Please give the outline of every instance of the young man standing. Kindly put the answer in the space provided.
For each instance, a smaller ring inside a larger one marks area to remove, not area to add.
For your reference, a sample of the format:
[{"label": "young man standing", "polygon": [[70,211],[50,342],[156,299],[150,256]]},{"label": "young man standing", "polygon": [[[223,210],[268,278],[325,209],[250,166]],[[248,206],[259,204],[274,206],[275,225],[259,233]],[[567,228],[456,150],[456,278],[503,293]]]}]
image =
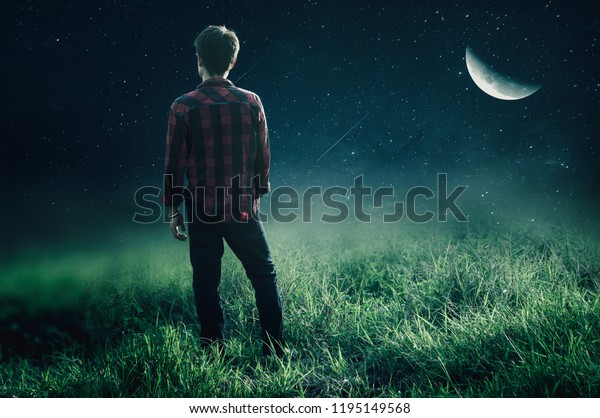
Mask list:
[{"label": "young man standing", "polygon": [[[179,206],[184,199],[188,218],[187,226],[190,239],[190,258],[193,269],[193,287],[203,343],[220,342],[224,337],[224,320],[219,291],[224,240],[242,263],[254,289],[262,330],[264,354],[283,354],[282,311],[276,272],[262,225],[258,217],[258,199],[270,191],[269,176],[270,152],[265,113],[258,95],[236,87],[226,78],[235,64],[239,48],[239,40],[234,32],[222,26],[208,26],[195,40],[198,72],[203,82],[194,90],[176,99],[170,109],[166,149],[165,179],[163,201],[166,207],[172,233],[176,239],[184,241],[186,228]],[[185,172],[188,180],[187,188],[183,187]]]}]

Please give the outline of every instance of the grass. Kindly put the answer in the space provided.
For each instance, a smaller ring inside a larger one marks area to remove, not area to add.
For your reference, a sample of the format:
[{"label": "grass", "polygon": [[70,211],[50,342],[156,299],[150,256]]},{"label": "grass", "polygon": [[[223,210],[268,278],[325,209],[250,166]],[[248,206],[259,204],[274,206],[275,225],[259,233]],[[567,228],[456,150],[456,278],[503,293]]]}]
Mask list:
[{"label": "grass", "polygon": [[228,252],[224,260],[222,294],[225,304],[228,339],[225,354],[200,349],[186,245],[171,240],[165,228],[147,228],[121,244],[94,253],[87,250],[51,251],[43,258],[15,261],[0,268],[2,278],[0,396],[35,397],[443,397],[595,397],[600,395],[600,242],[594,231],[552,224],[529,223],[525,225],[475,227],[477,221],[466,225],[287,225],[266,225],[279,275],[284,308],[285,336],[298,355],[284,360],[263,359],[258,340],[259,326],[251,288],[238,261]]}]

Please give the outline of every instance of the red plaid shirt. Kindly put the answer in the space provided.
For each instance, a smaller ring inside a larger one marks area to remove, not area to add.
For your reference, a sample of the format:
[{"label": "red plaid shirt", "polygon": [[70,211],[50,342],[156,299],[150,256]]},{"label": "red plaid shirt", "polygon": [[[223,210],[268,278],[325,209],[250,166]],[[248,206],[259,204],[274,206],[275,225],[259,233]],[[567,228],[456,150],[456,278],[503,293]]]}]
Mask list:
[{"label": "red plaid shirt", "polygon": [[[250,213],[256,213],[259,196],[270,191],[269,178],[270,152],[265,113],[259,96],[252,92],[235,87],[231,81],[221,78],[212,78],[201,83],[196,89],[176,99],[170,109],[167,134],[163,202],[167,206],[177,207],[184,199],[194,207],[198,216],[225,221],[247,219]],[[187,171],[188,186],[184,188],[184,175]]]}]

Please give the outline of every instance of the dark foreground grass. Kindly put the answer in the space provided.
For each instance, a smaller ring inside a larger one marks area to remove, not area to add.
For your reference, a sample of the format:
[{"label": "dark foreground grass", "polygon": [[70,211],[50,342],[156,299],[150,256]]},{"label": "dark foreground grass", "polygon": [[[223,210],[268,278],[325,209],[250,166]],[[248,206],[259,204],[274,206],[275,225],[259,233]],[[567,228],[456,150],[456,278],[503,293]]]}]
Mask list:
[{"label": "dark foreground grass", "polygon": [[191,270],[187,258],[187,245],[171,240],[165,228],[151,230],[124,246],[107,248],[101,252],[55,251],[34,260],[19,260],[2,268],[0,395],[24,397],[291,397],[458,396],[481,397],[520,396],[560,396],[587,397],[600,395],[600,243],[595,232],[532,223],[525,226],[489,227],[478,230],[472,225],[393,226],[359,225],[343,226],[267,225],[284,299],[286,337],[298,356],[282,360],[264,359],[260,352],[258,321],[251,288],[237,260],[228,252],[224,261],[222,290],[229,338],[224,355],[200,349],[191,289]]}]

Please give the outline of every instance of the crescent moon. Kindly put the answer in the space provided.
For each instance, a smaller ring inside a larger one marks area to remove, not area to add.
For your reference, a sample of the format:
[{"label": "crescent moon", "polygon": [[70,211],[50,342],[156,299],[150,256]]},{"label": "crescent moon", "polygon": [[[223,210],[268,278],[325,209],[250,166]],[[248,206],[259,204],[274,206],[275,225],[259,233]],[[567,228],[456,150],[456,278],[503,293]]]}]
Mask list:
[{"label": "crescent moon", "polygon": [[468,71],[475,84],[484,92],[493,97],[504,100],[518,100],[529,96],[537,91],[542,85],[527,84],[515,81],[510,78],[495,71],[478,58],[468,46],[465,57]]}]

